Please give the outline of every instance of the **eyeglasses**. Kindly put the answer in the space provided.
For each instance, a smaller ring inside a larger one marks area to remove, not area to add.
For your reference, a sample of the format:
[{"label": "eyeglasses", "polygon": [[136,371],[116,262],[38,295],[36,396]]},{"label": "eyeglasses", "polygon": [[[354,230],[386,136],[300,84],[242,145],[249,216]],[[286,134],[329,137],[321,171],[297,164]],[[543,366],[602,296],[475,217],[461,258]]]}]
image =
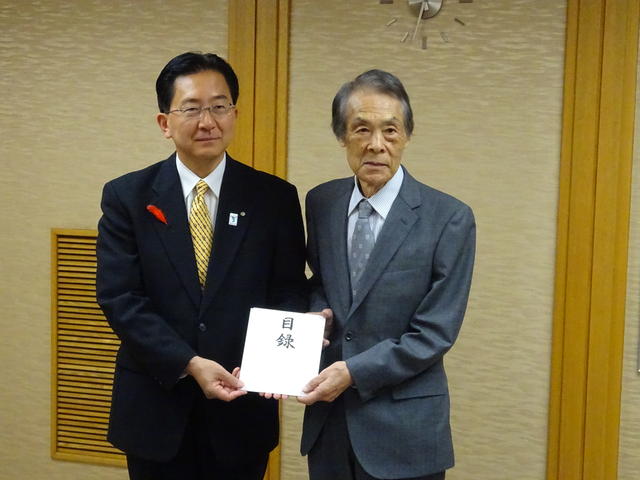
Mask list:
[{"label": "eyeglasses", "polygon": [[175,113],[179,114],[188,119],[193,119],[200,118],[203,112],[207,111],[215,118],[222,118],[229,114],[236,106],[233,104],[220,104],[216,105],[212,105],[208,107],[190,107],[179,109],[175,109],[168,112],[168,114]]}]

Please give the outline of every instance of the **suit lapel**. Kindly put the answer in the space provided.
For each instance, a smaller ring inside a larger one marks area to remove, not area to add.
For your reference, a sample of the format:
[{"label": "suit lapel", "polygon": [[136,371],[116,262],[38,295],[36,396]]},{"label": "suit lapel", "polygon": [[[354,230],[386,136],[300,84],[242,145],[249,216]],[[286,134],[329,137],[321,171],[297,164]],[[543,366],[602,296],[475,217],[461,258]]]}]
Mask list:
[{"label": "suit lapel", "polygon": [[[223,178],[216,218],[211,256],[207,273],[207,277],[201,309],[201,313],[205,311],[215,297],[223,282],[225,276],[233,261],[251,220],[254,202],[257,194],[256,186],[252,184],[250,176],[243,172],[244,168],[229,156],[227,154],[227,162]],[[231,213],[237,215],[237,221],[231,221],[230,217]]]},{"label": "suit lapel", "polygon": [[361,303],[375,283],[384,272],[389,262],[404,242],[418,217],[414,209],[420,206],[421,201],[417,182],[405,170],[403,183],[399,193],[392,206],[377,239],[369,261],[362,275],[356,294],[353,299],[348,316],[352,315]]},{"label": "suit lapel", "polygon": [[347,211],[351,193],[353,186],[353,179],[349,178],[345,183],[346,187],[344,191],[333,204],[329,214],[327,226],[329,233],[330,249],[326,250],[333,253],[327,256],[334,262],[330,271],[335,272],[336,279],[324,279],[325,288],[330,289],[333,287],[334,298],[338,300],[338,305],[331,305],[338,310],[337,318],[345,318],[351,302],[350,293],[351,289],[349,275],[347,244]]},{"label": "suit lapel", "polygon": [[195,258],[182,189],[175,163],[175,155],[171,155],[162,165],[153,185],[154,196],[151,200],[151,204],[156,206],[164,213],[167,220],[166,225],[159,221],[154,221],[154,226],[165,248],[167,254],[192,302],[197,308],[200,303],[201,291],[198,279]]}]

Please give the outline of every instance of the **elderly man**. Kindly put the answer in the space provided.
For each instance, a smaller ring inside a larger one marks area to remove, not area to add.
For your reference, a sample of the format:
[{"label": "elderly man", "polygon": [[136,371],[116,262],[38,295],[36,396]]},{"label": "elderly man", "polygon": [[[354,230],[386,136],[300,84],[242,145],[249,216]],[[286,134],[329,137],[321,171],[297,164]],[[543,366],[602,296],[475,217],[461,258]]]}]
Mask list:
[{"label": "elderly man", "polygon": [[172,140],[176,151],[169,158],[105,184],[98,240],[97,298],[112,328],[121,340],[116,365],[108,439],[126,453],[131,480],[259,480],[264,476],[269,452],[278,442],[278,404],[241,390],[241,383],[233,374],[240,363],[250,307],[257,306],[305,311],[308,305],[304,269],[304,229],[296,190],[292,185],[233,160],[225,151],[234,136],[239,89],[237,77],[229,64],[217,55],[188,52],[173,58],[162,70],[156,83],[159,112],[156,119],[164,138]]},{"label": "elderly man", "polygon": [[346,152],[347,161],[356,176],[327,182],[310,191],[306,199],[308,239],[308,261],[313,273],[311,307],[314,312],[329,308],[334,314],[330,345],[324,350],[321,373],[307,384],[307,396],[298,399],[306,405],[301,451],[307,455],[311,480],[384,479],[442,479],[454,462],[449,417],[449,394],[442,358],[457,338],[464,315],[471,281],[475,246],[475,223],[471,209],[462,202],[415,180],[401,164],[403,152],[413,131],[413,116],[408,96],[401,82],[393,74],[373,69],[342,86],[332,104],[332,129]]}]

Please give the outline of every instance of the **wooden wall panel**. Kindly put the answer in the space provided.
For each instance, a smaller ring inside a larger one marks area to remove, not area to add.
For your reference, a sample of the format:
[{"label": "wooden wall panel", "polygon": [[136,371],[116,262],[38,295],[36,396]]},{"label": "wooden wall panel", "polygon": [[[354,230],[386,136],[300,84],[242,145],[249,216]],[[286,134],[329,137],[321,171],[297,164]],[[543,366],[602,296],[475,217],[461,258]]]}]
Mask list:
[{"label": "wooden wall panel", "polygon": [[614,480],[617,476],[621,367],[623,342],[632,150],[634,125],[639,6],[637,0],[605,0],[593,1],[569,0],[568,13],[561,177],[558,219],[557,262],[547,478],[551,480]]},{"label": "wooden wall panel", "polygon": [[229,60],[236,71],[240,81],[240,96],[238,104],[238,129],[234,140],[229,150],[233,157],[262,171],[286,177],[288,85],[289,7],[289,0],[239,0],[229,3]]},{"label": "wooden wall panel", "polygon": [[254,162],[254,150],[253,145],[255,110],[255,77],[256,13],[255,0],[236,0],[229,2],[228,19],[228,60],[234,69],[238,77],[240,86],[240,93],[238,101],[238,118],[236,126],[236,135],[229,150],[231,155],[239,161],[252,166]]}]

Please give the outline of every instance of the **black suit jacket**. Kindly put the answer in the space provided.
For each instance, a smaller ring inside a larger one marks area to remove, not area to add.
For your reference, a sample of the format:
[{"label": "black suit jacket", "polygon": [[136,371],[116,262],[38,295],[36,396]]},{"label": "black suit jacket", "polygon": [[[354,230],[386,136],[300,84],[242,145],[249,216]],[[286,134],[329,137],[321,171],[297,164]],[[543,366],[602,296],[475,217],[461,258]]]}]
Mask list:
[{"label": "black suit jacket", "polygon": [[[127,174],[108,183],[104,186],[97,250],[97,298],[111,326],[121,341],[116,363],[108,438],[117,447],[130,454],[151,460],[166,461],[177,453],[194,399],[204,396],[193,378],[181,378],[188,362],[195,355],[215,360],[229,370],[240,365],[249,309],[254,306],[306,311],[304,263],[304,232],[296,189],[285,181],[238,163],[228,156],[219,199],[211,258],[204,292],[200,287],[181,185],[173,156],[143,170]],[[229,403],[213,400],[206,401],[208,428],[216,453],[230,457],[271,450],[278,442],[277,402],[249,394]],[[146,209],[151,204],[163,212],[166,224]],[[237,213],[237,226],[229,221],[230,213]]]}]

